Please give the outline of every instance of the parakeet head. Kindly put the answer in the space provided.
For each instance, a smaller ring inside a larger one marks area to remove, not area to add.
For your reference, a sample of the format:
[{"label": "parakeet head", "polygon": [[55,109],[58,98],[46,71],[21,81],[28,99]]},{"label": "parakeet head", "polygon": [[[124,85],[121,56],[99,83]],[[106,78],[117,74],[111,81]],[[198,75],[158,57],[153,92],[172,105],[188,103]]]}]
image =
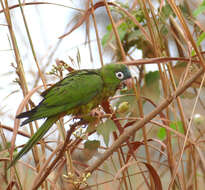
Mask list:
[{"label": "parakeet head", "polygon": [[127,66],[123,64],[108,64],[104,66],[99,70],[101,70],[101,74],[103,78],[105,85],[110,86],[114,88],[116,88],[120,83],[120,82],[125,80],[129,78],[131,78],[131,74]]}]

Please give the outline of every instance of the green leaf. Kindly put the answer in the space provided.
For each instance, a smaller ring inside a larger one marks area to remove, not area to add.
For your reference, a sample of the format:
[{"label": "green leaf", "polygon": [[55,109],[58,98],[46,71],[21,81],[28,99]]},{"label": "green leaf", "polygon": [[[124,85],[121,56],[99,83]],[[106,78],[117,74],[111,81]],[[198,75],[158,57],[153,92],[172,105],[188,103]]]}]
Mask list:
[{"label": "green leaf", "polygon": [[159,80],[160,78],[160,76],[159,71],[157,71],[151,72],[153,71],[149,72],[145,75],[145,79],[146,85],[150,85]]},{"label": "green leaf", "polygon": [[159,101],[160,91],[160,84],[159,82],[160,78],[159,71],[153,71],[155,72],[150,72],[145,75],[145,83],[143,87],[142,88],[142,95],[145,96],[150,99],[157,102]]},{"label": "green leaf", "polygon": [[[181,121],[173,121],[175,122],[171,122],[170,125],[171,128],[183,134],[184,134],[184,132],[183,125]],[[160,128],[157,134],[157,135],[160,140],[164,140],[166,136],[166,132],[165,128]]]},{"label": "green leaf", "polygon": [[[198,47],[205,38],[205,32],[203,32],[199,37],[197,40],[196,44],[197,44]],[[193,51],[192,49],[191,55],[194,56],[196,54],[194,49]]]},{"label": "green leaf", "polygon": [[91,133],[95,131],[96,129],[95,124],[91,122],[88,124],[87,130],[86,128],[86,133]]},{"label": "green leaf", "polygon": [[84,144],[84,148],[91,150],[97,150],[100,146],[100,141],[96,140],[87,140]]},{"label": "green leaf", "polygon": [[170,5],[166,3],[165,6],[162,7],[161,17],[162,15],[164,18],[164,20],[170,16],[171,15],[175,16],[175,15]]},{"label": "green leaf", "polygon": [[119,33],[120,40],[122,40],[127,32],[128,27],[126,23],[122,23],[118,28],[117,31],[118,29],[118,35]]},{"label": "green leaf", "polygon": [[96,132],[97,130],[97,133],[103,136],[104,141],[106,145],[107,147],[109,143],[110,135],[111,133],[117,130],[117,127],[116,127],[114,122],[110,119],[107,119],[106,121],[102,123],[98,126]]},{"label": "green leaf", "polygon": [[162,25],[162,27],[160,29],[160,33],[164,34],[163,35],[163,36],[167,36],[169,32],[169,30],[167,26],[166,25]]},{"label": "green leaf", "polygon": [[109,26],[108,24],[106,28],[108,32],[111,32],[112,30],[112,25],[110,23]]},{"label": "green leaf", "polygon": [[166,132],[165,128],[160,128],[158,131],[157,136],[160,140],[164,140],[166,136]]},{"label": "green leaf", "polygon": [[[101,41],[103,48],[108,42],[109,39],[110,41],[110,37],[112,30],[112,26],[110,23],[106,28],[108,32],[104,35]],[[128,23],[122,23],[117,29],[120,39],[121,40],[123,39],[127,32],[128,25],[126,24]],[[114,36],[113,34],[111,41],[115,40],[114,39]]]},{"label": "green leaf", "polygon": [[108,24],[106,28],[108,32],[104,35],[101,41],[103,48],[105,46],[110,38],[111,33],[112,29],[112,25],[110,23],[109,26]]},{"label": "green leaf", "polygon": [[171,122],[170,125],[171,128],[178,131],[179,132],[183,134],[184,134],[184,132],[183,125],[181,121],[174,121],[176,122]]},{"label": "green leaf", "polygon": [[106,33],[103,37],[101,41],[103,47],[106,45],[110,37],[110,32],[108,33]]},{"label": "green leaf", "polygon": [[193,11],[193,16],[197,17],[195,16],[197,16],[204,11],[205,11],[205,0],[204,0],[194,12]]},{"label": "green leaf", "polygon": [[203,32],[199,37],[197,41],[197,42],[198,47],[205,38],[205,32]]}]

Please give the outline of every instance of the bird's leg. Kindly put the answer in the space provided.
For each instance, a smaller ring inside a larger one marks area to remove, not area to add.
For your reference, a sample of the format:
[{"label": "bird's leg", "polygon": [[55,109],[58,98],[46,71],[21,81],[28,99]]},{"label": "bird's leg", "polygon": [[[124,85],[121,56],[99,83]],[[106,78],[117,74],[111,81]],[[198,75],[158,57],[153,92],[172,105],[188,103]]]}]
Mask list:
[{"label": "bird's leg", "polygon": [[104,117],[105,114],[103,110],[102,112],[102,109],[100,107],[96,107],[98,108],[93,108],[95,109],[91,110],[90,115],[93,117],[95,117],[99,120]]},{"label": "bird's leg", "polygon": [[91,110],[90,114],[89,114],[92,119],[91,118],[91,122],[93,123],[93,125],[99,124],[97,123],[100,123],[101,119],[104,118],[105,113],[104,112],[100,107],[96,107],[98,108],[93,108],[95,109]]},{"label": "bird's leg", "polygon": [[79,122],[85,125],[89,124],[90,126],[90,124],[95,125],[99,123],[102,117],[103,119],[104,115],[104,112],[100,110],[99,106],[98,108],[96,108],[92,110],[88,113],[86,114],[78,115],[74,118],[76,119],[80,119],[80,121]]}]

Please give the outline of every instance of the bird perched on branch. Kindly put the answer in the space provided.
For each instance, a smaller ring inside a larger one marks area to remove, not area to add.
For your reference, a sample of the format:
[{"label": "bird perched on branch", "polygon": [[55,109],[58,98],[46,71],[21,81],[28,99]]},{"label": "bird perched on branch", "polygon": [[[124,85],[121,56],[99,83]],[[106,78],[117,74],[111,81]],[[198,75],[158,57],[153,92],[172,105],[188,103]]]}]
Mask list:
[{"label": "bird perched on branch", "polygon": [[9,168],[12,166],[26,153],[40,140],[56,121],[61,117],[67,115],[81,115],[83,119],[83,115],[87,115],[95,108],[104,101],[110,97],[114,95],[121,82],[131,77],[128,67],[122,64],[108,64],[98,69],[80,70],[69,73],[65,78],[46,90],[41,94],[43,99],[36,107],[29,111],[20,114],[15,117],[20,118],[27,118],[22,122],[21,126],[42,118],[47,118],[42,125],[15,157],[10,164]]}]

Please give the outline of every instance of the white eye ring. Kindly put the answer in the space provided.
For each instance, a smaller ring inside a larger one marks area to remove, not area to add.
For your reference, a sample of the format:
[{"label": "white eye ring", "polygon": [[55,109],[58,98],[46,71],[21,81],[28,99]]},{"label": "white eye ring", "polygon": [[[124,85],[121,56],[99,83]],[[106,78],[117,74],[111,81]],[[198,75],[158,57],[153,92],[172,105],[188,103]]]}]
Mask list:
[{"label": "white eye ring", "polygon": [[124,76],[123,72],[116,72],[116,77],[121,80],[125,77]]}]

